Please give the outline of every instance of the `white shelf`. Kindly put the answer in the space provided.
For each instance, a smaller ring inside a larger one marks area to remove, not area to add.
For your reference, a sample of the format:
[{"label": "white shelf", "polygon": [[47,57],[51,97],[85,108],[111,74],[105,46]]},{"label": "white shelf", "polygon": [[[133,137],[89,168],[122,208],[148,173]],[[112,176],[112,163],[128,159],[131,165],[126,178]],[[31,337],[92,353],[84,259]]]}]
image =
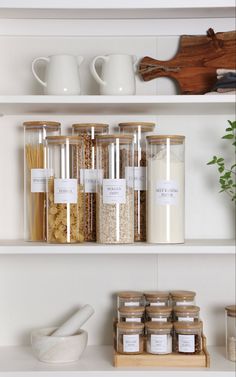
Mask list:
[{"label": "white shelf", "polygon": [[0,9],[0,17],[19,18],[110,18],[192,18],[233,17],[233,12],[235,5],[234,0],[190,0],[182,0],[178,1],[174,0],[144,0],[103,0],[99,1],[95,0],[43,0],[39,1],[25,0],[1,0]]},{"label": "white shelf", "polygon": [[186,240],[185,244],[172,244],[161,245],[142,243],[138,243],[126,245],[101,245],[94,243],[88,243],[73,245],[40,243],[26,242],[19,240],[4,240],[0,241],[0,255],[30,255],[41,254],[56,255],[60,254],[65,255],[84,255],[88,254],[97,255],[109,255],[131,254],[135,255],[139,254],[152,255],[182,254],[186,255],[197,254],[210,254],[215,255],[219,254],[228,255],[235,255],[235,240],[216,240],[218,239],[210,240],[202,240]]},{"label": "white shelf", "polygon": [[177,370],[173,368],[138,368],[134,369],[120,368],[114,368],[112,365],[112,346],[89,346],[78,363],[56,366],[39,362],[33,357],[30,347],[0,347],[0,377],[35,377],[39,376],[48,377],[52,376],[61,377],[103,377],[107,376],[124,377],[140,377],[157,376],[158,371],[162,377],[235,377],[235,364],[225,359],[223,347],[209,347],[211,362],[211,368],[193,368],[189,369],[179,368]]},{"label": "white shelf", "polygon": [[235,113],[235,95],[152,95],[114,96],[92,95],[70,96],[27,95],[7,96],[0,96],[0,115],[31,114],[98,114],[111,115],[120,114],[142,114],[159,115],[194,114],[222,114]]}]

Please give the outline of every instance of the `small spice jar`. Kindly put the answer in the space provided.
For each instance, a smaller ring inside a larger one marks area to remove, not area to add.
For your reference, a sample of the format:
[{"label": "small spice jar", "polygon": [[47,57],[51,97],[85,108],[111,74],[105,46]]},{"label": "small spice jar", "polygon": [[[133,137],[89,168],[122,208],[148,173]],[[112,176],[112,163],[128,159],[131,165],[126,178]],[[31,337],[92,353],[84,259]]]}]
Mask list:
[{"label": "small spice jar", "polygon": [[180,305],[179,306],[175,306],[173,309],[173,313],[174,321],[194,322],[198,322],[199,320],[199,316],[200,308],[197,306],[192,305],[188,306],[184,306]]},{"label": "small spice jar", "polygon": [[117,324],[117,348],[116,346],[117,352],[118,352],[122,354],[138,354],[143,353],[144,349],[144,324],[142,323],[128,322],[120,322],[118,323]]},{"label": "small spice jar", "polygon": [[195,299],[196,293],[192,291],[173,291],[170,293],[172,301],[172,306],[180,306],[180,305],[184,306],[195,305]]},{"label": "small spice jar", "polygon": [[126,167],[126,174],[128,179],[131,175],[131,183],[134,175],[134,241],[146,241],[146,137],[147,133],[152,132],[155,127],[155,123],[147,122],[127,122],[119,124],[119,128],[121,133],[129,134],[133,135],[134,139],[134,167]]},{"label": "small spice jar", "polygon": [[168,306],[169,304],[169,299],[170,295],[169,292],[161,291],[155,291],[151,292],[145,292],[144,294],[147,306]]},{"label": "small spice jar", "polygon": [[95,137],[98,135],[103,135],[108,133],[109,125],[105,124],[95,123],[78,123],[72,125],[72,134],[79,136],[82,138],[84,146],[84,169],[81,170],[82,175],[81,179],[84,184],[84,189],[85,193],[84,197],[85,205],[84,233],[85,241],[89,241],[94,242],[96,241],[96,187],[97,175],[98,173],[96,167],[96,152]]},{"label": "small spice jar", "polygon": [[172,331],[173,327],[172,323],[164,323],[148,322],[145,326],[147,337],[146,349],[147,353],[154,354],[168,354],[172,353]]},{"label": "small spice jar", "polygon": [[235,362],[236,360],[236,305],[230,305],[232,306],[228,306],[225,308],[226,328],[226,356],[228,360]]},{"label": "small spice jar", "polygon": [[118,309],[118,320],[121,322],[144,322],[145,307],[129,307],[123,306]]},{"label": "small spice jar", "polygon": [[174,352],[188,354],[197,354],[201,352],[202,350],[202,338],[201,340],[202,332],[202,323],[200,322],[175,322],[174,325]]},{"label": "small spice jar", "polygon": [[134,291],[123,291],[117,293],[117,308],[119,308],[125,306],[133,306],[131,307],[138,306],[143,306],[144,301],[144,297],[142,292]]},{"label": "small spice jar", "polygon": [[160,322],[171,322],[172,318],[172,308],[170,307],[165,306],[163,307],[153,306],[150,306],[146,307],[146,319],[147,321]]}]

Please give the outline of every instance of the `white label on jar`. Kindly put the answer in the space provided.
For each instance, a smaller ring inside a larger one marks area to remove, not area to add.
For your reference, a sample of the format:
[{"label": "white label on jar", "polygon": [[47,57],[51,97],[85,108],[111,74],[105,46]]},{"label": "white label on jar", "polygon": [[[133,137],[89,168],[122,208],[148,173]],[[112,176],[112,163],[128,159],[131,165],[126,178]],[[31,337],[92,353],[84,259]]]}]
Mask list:
[{"label": "white label on jar", "polygon": [[124,179],[103,179],[103,203],[106,204],[125,204],[126,202],[126,180]]},{"label": "white label on jar", "polygon": [[156,182],[156,189],[155,187],[156,193],[156,204],[161,205],[175,205],[175,207],[178,203],[178,195],[179,191],[177,182],[173,180],[161,180]]},{"label": "white label on jar", "polygon": [[80,176],[81,184],[85,186],[84,187],[85,193],[96,193],[96,184],[98,176],[98,170],[96,169],[80,169]]},{"label": "white label on jar", "polygon": [[194,322],[194,318],[190,317],[178,317],[178,321],[183,322],[181,321],[188,322]]},{"label": "white label on jar", "polygon": [[46,178],[49,177],[53,175],[53,170],[51,169],[31,169],[31,192],[34,193],[45,193],[46,191]]},{"label": "white label on jar", "polygon": [[156,322],[167,322],[167,318],[157,318],[153,317],[152,316],[151,321]]},{"label": "white label on jar", "polygon": [[139,303],[140,302],[126,302],[125,301],[124,306],[140,306]]},{"label": "white label on jar", "polygon": [[176,306],[182,306],[191,305],[195,305],[194,301],[178,301],[177,303],[176,301]]},{"label": "white label on jar", "polygon": [[178,345],[179,351],[180,352],[192,353],[195,352],[195,336],[193,335],[179,335],[178,337],[179,343],[179,347]]},{"label": "white label on jar", "polygon": [[126,322],[141,322],[141,318],[126,318]]},{"label": "white label on jar", "polygon": [[130,167],[126,167],[125,170],[125,174],[127,181],[127,185],[130,187],[134,187],[134,190],[137,191],[145,191],[146,189],[146,167],[133,167],[135,168]]},{"label": "white label on jar", "polygon": [[137,334],[135,335],[123,335],[123,352],[139,352],[139,335]]},{"label": "white label on jar", "polygon": [[77,202],[77,179],[55,179],[54,182],[54,200],[55,204],[76,204]]},{"label": "white label on jar", "polygon": [[158,353],[166,353],[168,352],[167,345],[167,335],[159,335],[151,334],[151,352]]},{"label": "white label on jar", "polygon": [[165,306],[165,302],[153,302],[155,303],[150,303],[150,306]]}]

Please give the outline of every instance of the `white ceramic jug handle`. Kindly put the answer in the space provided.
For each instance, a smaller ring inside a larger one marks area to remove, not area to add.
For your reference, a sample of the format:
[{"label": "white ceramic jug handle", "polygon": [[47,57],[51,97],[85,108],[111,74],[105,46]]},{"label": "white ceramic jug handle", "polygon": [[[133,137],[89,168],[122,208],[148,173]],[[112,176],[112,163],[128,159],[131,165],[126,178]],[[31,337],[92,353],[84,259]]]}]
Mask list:
[{"label": "white ceramic jug handle", "polygon": [[39,83],[45,87],[47,86],[47,83],[40,79],[37,74],[35,70],[35,65],[39,60],[44,61],[48,63],[50,60],[49,58],[45,57],[39,57],[35,59],[34,59],[32,63],[32,72],[34,76]]},{"label": "white ceramic jug handle", "polygon": [[106,82],[103,80],[101,78],[98,74],[95,67],[97,60],[100,59],[104,60],[106,62],[108,61],[109,57],[105,56],[98,56],[94,58],[90,65],[90,70],[92,75],[97,82],[102,85],[106,85]]}]

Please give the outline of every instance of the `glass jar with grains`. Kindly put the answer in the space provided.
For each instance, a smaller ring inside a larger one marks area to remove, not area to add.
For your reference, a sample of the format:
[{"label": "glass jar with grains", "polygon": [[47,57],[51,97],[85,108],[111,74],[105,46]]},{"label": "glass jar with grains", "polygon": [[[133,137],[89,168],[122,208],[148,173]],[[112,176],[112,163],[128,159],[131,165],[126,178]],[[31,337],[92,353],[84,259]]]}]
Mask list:
[{"label": "glass jar with grains", "polygon": [[172,308],[167,306],[160,307],[156,306],[147,306],[146,309],[146,317],[147,321],[160,322],[171,322],[172,318]]},{"label": "glass jar with grains", "polygon": [[151,292],[146,292],[144,293],[147,307],[148,306],[168,306],[169,304],[169,300],[170,296],[169,292],[161,291],[153,291]]},{"label": "glass jar with grains", "polygon": [[111,134],[113,135],[99,135],[96,137],[98,178],[97,189],[97,242],[105,244],[120,243],[134,243],[133,213],[134,209],[133,192],[133,187],[126,178],[125,172],[127,166],[133,167],[133,137],[129,135]]},{"label": "glass jar with grains", "polygon": [[174,321],[197,322],[199,321],[199,316],[200,308],[197,306],[192,305],[186,306],[178,305],[180,306],[175,306],[173,309],[173,313]]},{"label": "glass jar with grains", "polygon": [[226,328],[226,356],[228,360],[235,362],[236,360],[236,305],[230,305],[225,308]]},{"label": "glass jar with grains", "polygon": [[125,123],[120,123],[119,128],[121,133],[129,134],[133,135],[134,139],[134,167],[126,167],[126,176],[128,180],[131,176],[131,184],[134,177],[134,241],[146,241],[146,137],[147,133],[152,132],[155,127],[155,123],[147,122],[127,122]]},{"label": "glass jar with grains", "polygon": [[83,186],[80,180],[80,172],[83,167],[83,140],[77,136],[54,136],[46,138],[47,148],[47,165],[51,174],[47,179],[47,242],[52,243],[72,243],[83,242],[84,238],[84,228],[83,224],[84,210]]},{"label": "glass jar with grains", "polygon": [[174,325],[174,352],[188,354],[197,354],[201,352],[202,350],[202,323],[200,322],[175,322]]},{"label": "glass jar with grains", "polygon": [[119,308],[125,306],[133,306],[131,307],[138,306],[143,306],[144,304],[144,297],[142,292],[136,291],[122,291],[117,293],[117,308]]},{"label": "glass jar with grains", "polygon": [[154,322],[149,322],[145,325],[147,337],[147,346],[146,344],[147,353],[154,354],[168,354],[172,353],[172,331],[173,327],[172,323]]},{"label": "glass jar with grains", "polygon": [[95,137],[98,135],[103,135],[108,133],[109,126],[107,124],[93,123],[78,123],[72,125],[72,134],[80,136],[82,138],[84,146],[84,168],[81,172],[81,181],[84,185],[84,191],[85,211],[84,226],[85,228],[84,233],[84,237],[85,241],[89,241],[94,242],[96,241],[96,182],[97,178],[96,159],[96,152]]},{"label": "glass jar with grains", "polygon": [[118,320],[121,322],[144,322],[144,319],[145,307],[141,306],[137,307],[127,307],[123,306],[118,309]]},{"label": "glass jar with grains", "polygon": [[170,293],[172,301],[172,306],[184,306],[195,305],[195,299],[196,293],[193,291],[172,291]]},{"label": "glass jar with grains", "polygon": [[46,241],[46,179],[48,172],[46,168],[46,153],[45,138],[50,135],[53,136],[60,135],[61,129],[61,123],[49,121],[28,121],[23,123],[24,129],[24,239],[28,241]]},{"label": "glass jar with grains", "polygon": [[144,349],[144,324],[142,323],[128,322],[121,322],[117,323],[117,346],[116,348],[118,353],[125,354],[138,354],[143,353]]}]

